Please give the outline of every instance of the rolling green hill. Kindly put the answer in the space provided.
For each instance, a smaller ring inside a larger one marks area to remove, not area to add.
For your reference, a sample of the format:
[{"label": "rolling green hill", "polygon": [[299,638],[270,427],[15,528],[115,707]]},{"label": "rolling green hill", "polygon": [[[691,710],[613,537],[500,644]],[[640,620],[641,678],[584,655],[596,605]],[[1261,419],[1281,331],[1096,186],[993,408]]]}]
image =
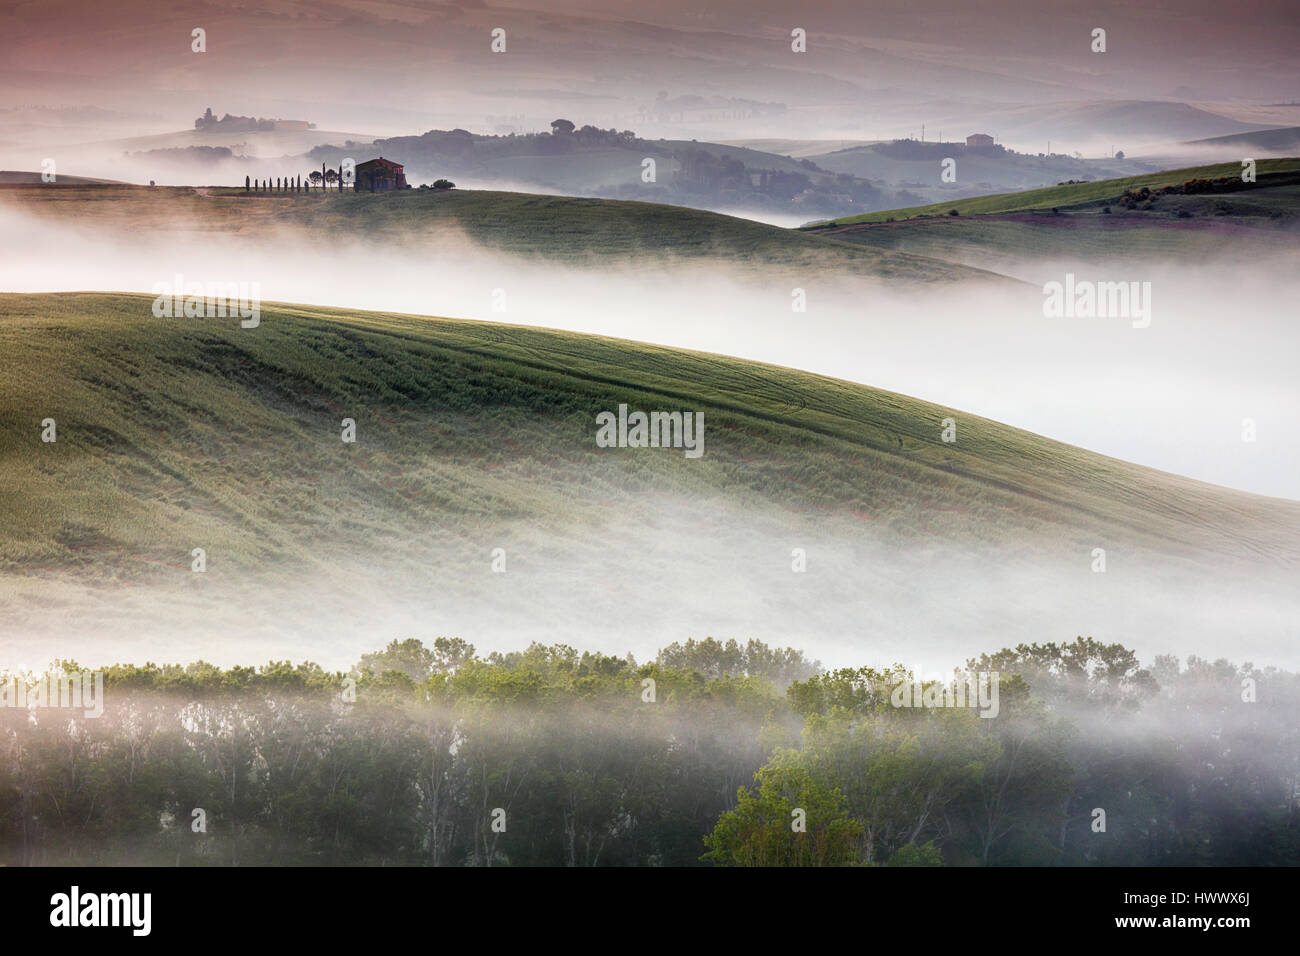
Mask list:
[{"label": "rolling green hill", "polygon": [[[626,647],[640,655],[670,639],[711,636],[791,640],[828,660],[924,654],[937,661],[966,648],[1075,634],[1082,625],[1150,652],[1217,646],[1240,632],[1250,653],[1273,653],[1294,619],[1293,573],[1300,558],[1300,503],[1250,495],[1139,467],[913,398],[779,367],[604,338],[487,323],[265,303],[256,329],[232,319],[154,319],[147,295],[0,295],[0,660],[39,664],[54,657],[242,662],[277,653],[343,667],[362,649],[407,635],[458,635],[480,644],[521,647],[531,640]],[[599,448],[596,415],[628,409],[704,414],[704,455],[689,459],[682,448]],[[1227,589],[1234,595],[1232,620],[1198,602]],[[1113,574],[1088,572],[1096,546],[1111,554]],[[945,418],[956,423],[956,443],[941,440]],[[344,418],[355,421],[356,442],[342,441]],[[57,442],[40,440],[48,418],[56,422]],[[798,554],[807,555],[808,574],[790,573]],[[196,547],[205,552],[205,573],[191,569]]]},{"label": "rolling green hill", "polygon": [[1248,150],[1295,151],[1300,147],[1300,127],[1290,126],[1221,136],[1189,141],[1183,145],[1201,147],[1244,149]]},{"label": "rolling green hill", "polygon": [[[1181,183],[1189,179],[1240,176],[1242,165],[1238,162],[1171,170],[1128,177],[986,196],[909,208],[868,213],[803,227],[808,231],[832,230],[836,227],[861,223],[880,223],[929,216],[948,215],[955,206],[962,215],[970,216],[1070,209],[1116,201],[1127,190]],[[1260,176],[1300,172],[1300,158],[1258,160],[1257,171]]]},{"label": "rolling green hill", "polygon": [[[0,345],[7,363],[0,385],[0,571],[10,575],[61,567],[132,576],[180,563],[191,541],[208,540],[251,564],[273,557],[313,564],[312,548],[374,549],[387,534],[398,541],[412,523],[433,521],[452,534],[505,516],[527,516],[545,527],[580,513],[587,496],[612,505],[654,490],[769,505],[789,514],[856,516],[891,539],[997,542],[1048,550],[1081,533],[1172,551],[1260,553],[1288,562],[1300,554],[1300,505],[1222,489],[1114,460],[903,396],[783,368],[608,339],[487,323],[276,305],[266,307],[256,330],[229,319],[155,319],[147,296],[0,295]],[[621,403],[640,409],[695,409],[707,414],[706,455],[691,461],[679,451],[596,448],[594,416]],[[940,422],[951,415],[962,422],[959,442],[940,441]],[[339,441],[342,417],[355,418],[361,438],[354,446]],[[58,422],[58,443],[42,444],[40,422],[49,416]]]},{"label": "rolling green hill", "polygon": [[803,231],[884,251],[904,252],[1026,278],[1019,273],[1026,261],[1196,261],[1211,257],[1251,261],[1292,250],[1300,252],[1300,160],[1259,160],[1257,183],[1233,191],[1151,195],[1123,204],[1124,191],[1155,190],[1191,179],[1236,175],[1240,164],[1178,170],[1167,173],[983,197],[934,206],[876,214],[809,227]]}]

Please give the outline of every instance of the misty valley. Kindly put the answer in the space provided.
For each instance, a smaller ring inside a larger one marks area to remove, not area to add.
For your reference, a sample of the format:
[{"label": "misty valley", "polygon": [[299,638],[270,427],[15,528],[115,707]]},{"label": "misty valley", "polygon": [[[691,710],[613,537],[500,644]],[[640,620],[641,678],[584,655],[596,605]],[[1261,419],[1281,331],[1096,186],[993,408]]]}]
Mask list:
[{"label": "misty valley", "polygon": [[101,941],[308,943],[379,915],[490,913],[478,937],[500,947],[563,912],[628,921],[698,878],[697,899],[717,899],[751,868],[819,870],[766,875],[763,939],[843,915],[843,900],[871,898],[877,943],[944,916],[1035,940],[1175,929],[1258,949],[1250,931],[1287,928],[1285,878],[1300,862],[1300,323],[1300,17],[1282,0],[1253,0],[1249,12],[1186,0],[879,2],[494,0],[45,2],[0,5],[0,874],[8,932]]}]

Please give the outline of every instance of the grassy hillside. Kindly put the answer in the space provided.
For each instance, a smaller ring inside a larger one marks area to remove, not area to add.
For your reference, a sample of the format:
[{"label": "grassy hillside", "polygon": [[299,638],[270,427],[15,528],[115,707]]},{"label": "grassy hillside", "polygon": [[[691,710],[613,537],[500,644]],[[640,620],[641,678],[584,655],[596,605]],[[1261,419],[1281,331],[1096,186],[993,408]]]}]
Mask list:
[{"label": "grassy hillside", "polygon": [[[1240,167],[1205,167],[1162,175],[1157,182],[1147,176],[989,197],[885,214],[884,222],[865,216],[805,231],[890,252],[904,252],[1032,279],[1023,269],[1028,262],[1196,261],[1210,258],[1249,261],[1300,250],[1300,172],[1278,170],[1300,169],[1299,160],[1260,161],[1259,181],[1251,187],[1224,193],[1165,194],[1120,204],[1124,190],[1152,189],[1199,174]],[[946,215],[946,209],[957,209],[960,215]],[[1048,201],[1059,205],[1042,209]]]},{"label": "grassy hillside", "polygon": [[762,268],[811,269],[903,280],[930,281],[994,278],[970,269],[905,254],[888,253],[738,218],[683,207],[628,201],[547,196],[511,192],[408,190],[389,194],[250,193],[230,188],[98,187],[46,189],[16,186],[0,190],[0,205],[88,230],[131,230],[202,237],[215,231],[253,234],[276,227],[295,227],[305,231],[304,240],[325,243],[332,234],[417,245],[432,236],[462,233],[486,246],[516,254],[584,262],[615,261],[626,266],[647,255],[698,258]]},{"label": "grassy hillside", "polygon": [[[1185,262],[1212,257],[1249,261],[1281,253],[1290,248],[1300,253],[1300,235],[1282,232],[1257,218],[1253,224],[1221,218],[1185,221],[1166,216],[1138,215],[1064,215],[1056,217],[1033,214],[1013,214],[1005,216],[918,219],[900,223],[850,226],[836,233],[837,238],[881,249],[927,256],[1008,274],[1031,281],[1042,281],[1018,270],[1028,261],[1093,263],[1147,261]],[[1300,190],[1292,190],[1287,199],[1300,206]]]},{"label": "grassy hillside", "polygon": [[[0,571],[11,575],[80,567],[97,575],[140,575],[182,563],[191,541],[205,540],[248,563],[287,559],[311,565],[333,548],[370,550],[428,523],[455,535],[506,516],[526,516],[543,528],[580,515],[586,499],[632,507],[645,493],[670,493],[774,507],[787,514],[852,516],[892,541],[1007,542],[1037,550],[1103,534],[1132,544],[1179,551],[1263,553],[1288,562],[1300,553],[1300,504],[1253,497],[1142,468],[902,396],[777,367],[601,338],[484,323],[282,306],[267,307],[256,330],[226,319],[155,320],[148,297],[121,295],[0,295],[0,346],[7,361],[0,391]],[[694,409],[707,413],[706,455],[690,461],[679,451],[600,450],[594,443],[595,415],[622,402],[641,409]],[[953,414],[962,422],[959,442],[942,443],[939,422]],[[341,418],[355,418],[362,440],[351,446],[339,441]],[[41,444],[39,423],[48,416],[58,421],[58,443]]]},{"label": "grassy hillside", "polygon": [[[255,330],[228,319],[153,319],[148,296],[65,294],[0,297],[0,661],[202,659],[228,664],[283,655],[341,667],[397,636],[455,634],[478,644],[522,648],[531,640],[633,649],[639,657],[673,640],[711,636],[794,643],[827,660],[951,660],[976,648],[1092,633],[1157,654],[1202,647],[1212,657],[1231,638],[1240,652],[1277,661],[1296,611],[1292,583],[1300,552],[1300,503],[1243,494],[1139,467],[902,395],[762,364],[587,336],[475,322],[267,304]],[[598,448],[595,416],[625,403],[633,410],[704,413],[704,456],[690,459],[678,448]],[[1095,547],[1107,548],[1113,573],[1089,572]],[[1232,609],[1203,606],[1202,595],[1234,594]],[[42,421],[55,419],[58,442],[41,442]],[[944,418],[957,421],[957,442],[941,441]],[[356,443],[341,441],[343,419],[356,421]],[[193,548],[205,549],[206,572],[192,571]],[[801,549],[808,573],[790,573]]]},{"label": "grassy hillside", "polygon": [[[809,231],[822,231],[845,225],[894,221],[920,217],[948,215],[954,207],[960,214],[970,216],[1051,210],[1055,208],[1065,210],[1115,201],[1127,190],[1181,183],[1192,178],[1213,178],[1241,175],[1241,164],[1237,162],[1170,170],[1128,177],[1017,192],[997,194],[923,206],[869,213],[805,227]],[[1259,160],[1257,170],[1260,175],[1300,172],[1300,158]]]},{"label": "grassy hillside", "polygon": [[1217,147],[1239,149],[1253,149],[1294,152],[1300,149],[1300,127],[1292,126],[1209,138],[1190,141],[1183,145],[1205,147]]}]

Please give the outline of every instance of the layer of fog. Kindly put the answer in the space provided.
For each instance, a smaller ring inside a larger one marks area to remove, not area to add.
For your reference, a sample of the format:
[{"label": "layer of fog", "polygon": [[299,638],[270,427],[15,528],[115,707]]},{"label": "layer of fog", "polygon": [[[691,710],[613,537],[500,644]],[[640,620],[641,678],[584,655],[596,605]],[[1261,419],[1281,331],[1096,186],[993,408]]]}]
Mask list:
[{"label": "layer of fog", "polygon": [[[1300,612],[1292,571],[1227,561],[1219,572],[1196,571],[1133,549],[1112,549],[1106,573],[1095,573],[1087,546],[1063,545],[1058,558],[1046,559],[988,545],[900,544],[888,524],[843,514],[812,516],[765,504],[700,495],[648,494],[635,501],[587,500],[579,523],[556,530],[528,521],[494,521],[472,532],[446,531],[433,512],[366,554],[321,551],[309,567],[278,561],[233,571],[216,551],[204,576],[180,567],[170,579],[146,585],[115,583],[84,589],[75,577],[6,580],[0,610],[0,665],[37,667],[57,657],[89,666],[115,661],[209,661],[226,666],[278,659],[311,660],[345,670],[365,651],[381,648],[396,637],[459,636],[486,651],[522,649],[534,640],[648,660],[672,641],[709,636],[797,647],[831,667],[901,663],[925,673],[947,670],[980,653],[1028,642],[1069,641],[1080,634],[1130,647],[1149,663],[1158,653],[1298,668],[1300,662],[1295,622]],[[504,549],[504,571],[493,571],[493,549]],[[795,548],[803,549],[806,571],[793,571]]]},{"label": "layer of fog", "polygon": [[[868,522],[843,516],[811,523],[780,509],[740,508],[734,502],[665,497],[630,509],[591,503],[582,526],[539,537],[529,526],[500,525],[481,541],[443,540],[433,525],[390,547],[405,559],[390,564],[376,554],[333,556],[327,577],[277,568],[225,578],[214,567],[201,590],[118,587],[79,591],[75,582],[7,580],[0,604],[0,659],[12,665],[43,666],[53,655],[86,661],[205,658],[224,665],[288,657],[342,668],[396,636],[460,635],[485,650],[518,648],[539,640],[646,657],[672,641],[711,635],[798,646],[834,666],[896,662],[933,669],[1021,641],[1068,640],[1081,633],[1134,647],[1146,659],[1169,652],[1300,667],[1293,577],[1266,563],[1197,578],[1145,555],[1116,556],[1106,575],[1093,574],[1082,546],[1053,565],[1012,553],[944,547],[897,549]],[[1151,281],[1151,326],[1134,329],[1130,319],[1045,319],[1039,290],[950,286],[918,291],[791,270],[734,272],[713,264],[591,260],[587,267],[508,257],[449,234],[420,246],[274,233],[242,238],[182,229],[164,235],[116,230],[97,233],[0,211],[0,292],[101,290],[148,293],[180,273],[187,282],[257,282],[264,300],[490,320],[592,333],[752,358],[870,384],[1014,425],[1109,455],[1247,490],[1300,499],[1300,435],[1295,427],[1297,330],[1289,315],[1299,284],[1284,262],[1144,266],[1104,274],[1063,263],[1026,265],[1034,280],[1076,267],[1082,279]],[[492,574],[489,554],[499,545],[511,556],[507,574]],[[808,573],[790,571],[793,548],[807,549]],[[791,288],[807,293],[807,312],[792,312]],[[1255,419],[1257,441],[1242,441],[1242,419]]]},{"label": "layer of fog", "polygon": [[[605,335],[748,358],[860,382],[983,416],[1104,454],[1218,484],[1267,495],[1300,499],[1300,448],[1294,356],[1300,353],[1300,331],[1290,317],[1300,283],[1289,257],[1258,261],[1092,267],[1070,262],[1024,263],[1013,271],[1036,286],[1074,273],[1079,281],[1150,282],[1150,327],[1128,318],[1044,318],[1040,291],[993,291],[950,286],[924,291],[771,268],[771,279],[688,262],[592,262],[588,268],[512,258],[450,235],[377,248],[336,236],[328,237],[329,256],[320,256],[303,235],[288,232],[251,237],[204,233],[85,232],[0,210],[0,291],[23,292],[95,290],[148,293],[180,274],[188,281],[257,282],[264,300],[488,320]],[[804,289],[807,312],[793,312],[792,288]],[[363,263],[382,258],[382,282]],[[1255,440],[1243,440],[1244,419],[1255,422]]]}]

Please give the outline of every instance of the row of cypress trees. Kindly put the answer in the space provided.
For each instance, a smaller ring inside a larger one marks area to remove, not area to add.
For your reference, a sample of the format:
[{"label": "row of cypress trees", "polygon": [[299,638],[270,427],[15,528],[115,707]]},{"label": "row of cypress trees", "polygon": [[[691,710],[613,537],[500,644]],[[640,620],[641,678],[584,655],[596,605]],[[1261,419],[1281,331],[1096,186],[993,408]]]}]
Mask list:
[{"label": "row of cypress trees", "polygon": [[[308,192],[314,184],[310,177],[304,178],[301,174],[294,177],[279,177],[272,179],[253,180],[249,176],[245,176],[245,192],[255,191],[264,192],[270,191],[285,192]],[[321,188],[325,188],[329,183],[335,183],[341,191],[345,184],[339,182],[338,173],[334,170],[328,170],[323,165],[320,177]]]}]

